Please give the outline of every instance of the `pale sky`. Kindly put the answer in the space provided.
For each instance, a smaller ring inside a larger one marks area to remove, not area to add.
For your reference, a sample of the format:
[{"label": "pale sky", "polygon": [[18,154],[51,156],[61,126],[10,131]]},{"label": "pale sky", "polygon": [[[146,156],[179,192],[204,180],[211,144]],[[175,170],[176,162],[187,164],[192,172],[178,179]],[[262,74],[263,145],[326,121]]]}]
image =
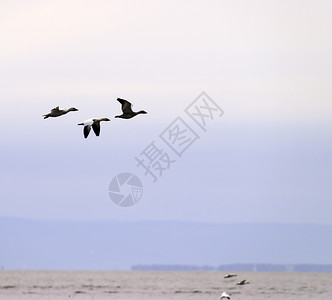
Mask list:
[{"label": "pale sky", "polygon": [[[15,1],[0,2],[0,79],[1,85],[0,94],[3,116],[1,158],[0,216],[52,219],[134,220],[170,220],[228,222],[290,222],[331,223],[331,187],[332,41],[332,3],[328,1],[120,1],[61,1]],[[224,110],[224,115],[211,122],[206,133],[193,125],[200,137],[155,184],[136,165],[135,157],[154,140],[159,141],[159,135],[178,116],[185,116],[184,110],[203,90]],[[143,180],[144,194],[139,203],[130,208],[118,208],[108,196],[108,184],[115,175],[126,171],[134,173]],[[97,139],[93,134],[85,140],[78,123],[92,117],[109,117],[112,121],[102,124],[101,135]],[[145,109],[148,113],[129,120],[113,119],[120,111],[119,97],[131,100],[135,110]],[[66,108],[74,106],[80,110],[58,118],[44,120],[41,116],[56,106]]]}]

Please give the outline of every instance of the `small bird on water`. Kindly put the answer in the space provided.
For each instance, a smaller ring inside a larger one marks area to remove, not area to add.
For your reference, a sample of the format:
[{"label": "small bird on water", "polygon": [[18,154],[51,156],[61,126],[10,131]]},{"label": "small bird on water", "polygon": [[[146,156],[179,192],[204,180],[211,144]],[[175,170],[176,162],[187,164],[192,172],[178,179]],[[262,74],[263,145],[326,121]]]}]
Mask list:
[{"label": "small bird on water", "polygon": [[139,114],[147,114],[147,112],[143,110],[137,111],[139,112],[134,112],[132,109],[132,104],[128,101],[124,99],[118,98],[116,99],[121,103],[122,107],[122,111],[123,113],[124,114],[115,116],[115,118],[118,118],[129,119]]},{"label": "small bird on water", "polygon": [[51,113],[48,113],[44,115],[43,114],[44,119],[46,119],[50,117],[58,117],[62,115],[66,114],[71,111],[77,111],[79,110],[74,107],[70,107],[69,109],[59,109],[59,106],[58,106],[54,108],[49,112]]},{"label": "small bird on water", "polygon": [[237,285],[243,285],[251,283],[245,280],[241,280],[243,281],[237,282]]},{"label": "small bird on water", "polygon": [[107,118],[95,119],[97,118],[92,118],[87,120],[84,121],[84,122],[77,124],[79,125],[83,125],[84,127],[83,131],[85,139],[86,138],[87,138],[90,132],[91,128],[91,126],[93,130],[97,137],[100,133],[100,122],[103,121],[109,121],[111,120]]},{"label": "small bird on water", "polygon": [[225,274],[224,278],[230,278],[235,277],[238,275],[236,274],[231,273],[226,275]]},{"label": "small bird on water", "polygon": [[221,299],[230,299],[230,295],[225,292],[222,292],[220,298]]}]

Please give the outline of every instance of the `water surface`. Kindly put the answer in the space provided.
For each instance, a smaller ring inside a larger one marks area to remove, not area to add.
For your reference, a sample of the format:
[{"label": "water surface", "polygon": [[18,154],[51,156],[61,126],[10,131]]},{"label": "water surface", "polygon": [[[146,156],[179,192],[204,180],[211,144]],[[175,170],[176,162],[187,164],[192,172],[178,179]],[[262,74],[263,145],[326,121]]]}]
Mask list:
[{"label": "water surface", "polygon": [[[0,271],[0,300],[25,300],[92,299],[157,299],[176,299],[180,300],[193,299],[218,299],[222,291],[228,292],[233,300],[251,299],[260,300],[270,299],[274,300],[285,299],[317,299],[332,300],[332,273],[299,273],[239,272],[237,277],[225,279],[224,275],[228,272],[212,272],[130,271],[32,271]],[[249,280],[249,284],[241,286],[235,284],[242,279]]]}]

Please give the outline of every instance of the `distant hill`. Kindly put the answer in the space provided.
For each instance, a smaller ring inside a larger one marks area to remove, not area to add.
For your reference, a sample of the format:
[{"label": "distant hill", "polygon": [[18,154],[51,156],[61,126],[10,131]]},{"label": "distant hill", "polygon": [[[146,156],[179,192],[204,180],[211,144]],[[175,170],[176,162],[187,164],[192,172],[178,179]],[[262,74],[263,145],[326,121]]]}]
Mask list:
[{"label": "distant hill", "polygon": [[213,266],[208,268],[216,268],[223,265],[236,264],[282,264],[286,265],[303,264],[319,264],[323,265],[332,263],[332,225],[296,224],[236,224],[180,222],[130,222],[50,221],[17,219],[13,218],[0,218],[0,268],[7,269],[49,269],[66,270],[75,269],[112,270],[117,269],[124,270],[139,265],[170,265]]}]

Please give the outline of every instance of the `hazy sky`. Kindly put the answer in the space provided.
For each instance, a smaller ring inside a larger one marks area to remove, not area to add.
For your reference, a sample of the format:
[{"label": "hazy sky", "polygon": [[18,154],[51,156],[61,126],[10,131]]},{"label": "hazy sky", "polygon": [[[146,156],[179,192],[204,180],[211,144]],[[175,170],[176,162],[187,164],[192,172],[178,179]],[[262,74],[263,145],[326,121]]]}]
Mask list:
[{"label": "hazy sky", "polygon": [[[0,96],[2,108],[0,216],[52,219],[161,220],[179,220],[225,222],[293,222],[332,223],[331,151],[332,147],[332,55],[332,3],[328,1],[244,1],[102,1],[59,0],[55,1],[0,1],[0,84]],[[158,136],[178,117],[182,117],[199,137],[180,157],[173,156],[176,160],[155,184],[134,159],[152,142],[171,154],[170,148]],[[142,181],[144,188],[143,198],[134,206],[126,209],[116,206],[108,196],[108,186],[113,177],[122,172],[134,172]],[[203,132],[184,111],[204,90],[225,114],[210,121]],[[92,117],[109,117],[111,122],[103,123],[100,137],[90,136],[85,140],[78,123]],[[130,120],[113,119],[121,111],[117,96],[132,101],[136,110],[144,109],[149,113]],[[58,105],[62,108],[74,106],[80,110],[58,118],[43,119],[42,115]]]}]

